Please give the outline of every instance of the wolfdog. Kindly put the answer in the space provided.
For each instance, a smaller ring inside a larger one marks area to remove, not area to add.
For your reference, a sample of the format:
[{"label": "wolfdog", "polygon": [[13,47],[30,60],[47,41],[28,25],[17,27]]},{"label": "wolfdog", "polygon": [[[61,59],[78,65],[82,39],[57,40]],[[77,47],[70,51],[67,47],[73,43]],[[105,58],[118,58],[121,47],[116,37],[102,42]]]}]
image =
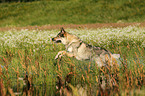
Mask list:
[{"label": "wolfdog", "polygon": [[78,37],[72,34],[65,31],[64,28],[61,28],[61,30],[56,37],[52,38],[52,42],[53,41],[56,43],[61,43],[65,45],[66,49],[65,51],[59,51],[55,58],[55,59],[60,58],[64,55],[66,55],[70,57],[74,57],[78,60],[88,60],[95,61],[95,64],[96,62],[98,66],[103,67],[101,66],[106,66],[108,63],[108,61],[111,65],[112,63],[112,61],[120,58],[120,54],[114,54],[107,50],[103,48],[90,45],[84,42]]}]

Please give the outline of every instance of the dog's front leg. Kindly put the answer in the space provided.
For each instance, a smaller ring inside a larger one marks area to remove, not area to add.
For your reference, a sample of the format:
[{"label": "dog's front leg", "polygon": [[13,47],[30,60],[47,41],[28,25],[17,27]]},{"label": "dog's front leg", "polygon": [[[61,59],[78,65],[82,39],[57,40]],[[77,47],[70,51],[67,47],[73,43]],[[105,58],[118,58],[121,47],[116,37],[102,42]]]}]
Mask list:
[{"label": "dog's front leg", "polygon": [[57,55],[56,54],[55,59],[61,58],[63,55],[68,55],[66,56],[73,57],[74,56],[75,57],[73,54],[73,53],[68,52],[64,51],[59,51]]},{"label": "dog's front leg", "polygon": [[57,55],[56,54],[55,59],[61,58],[62,56],[66,54],[66,51],[59,51]]}]

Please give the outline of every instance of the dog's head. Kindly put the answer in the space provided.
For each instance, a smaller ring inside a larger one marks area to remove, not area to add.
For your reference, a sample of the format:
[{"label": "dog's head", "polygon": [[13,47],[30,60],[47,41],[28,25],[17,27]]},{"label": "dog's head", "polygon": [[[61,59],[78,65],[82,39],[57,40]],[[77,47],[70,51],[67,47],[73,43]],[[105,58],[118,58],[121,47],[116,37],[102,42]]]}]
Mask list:
[{"label": "dog's head", "polygon": [[52,38],[52,42],[53,41],[56,43],[61,43],[66,44],[67,40],[66,35],[68,34],[66,32],[62,27],[61,30],[56,37]]}]

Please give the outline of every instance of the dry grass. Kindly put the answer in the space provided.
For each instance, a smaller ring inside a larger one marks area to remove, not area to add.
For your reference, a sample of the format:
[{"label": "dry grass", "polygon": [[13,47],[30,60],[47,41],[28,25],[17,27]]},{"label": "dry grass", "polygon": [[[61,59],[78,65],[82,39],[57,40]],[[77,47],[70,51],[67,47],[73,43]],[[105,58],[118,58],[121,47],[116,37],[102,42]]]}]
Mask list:
[{"label": "dry grass", "polygon": [[141,27],[145,27],[145,22],[139,22],[137,23],[105,23],[91,24],[79,24],[81,25],[77,24],[79,25],[75,24],[71,24],[63,25],[64,24],[60,25],[48,25],[38,26],[34,26],[20,27],[0,27],[0,31],[4,31],[14,29],[19,30],[23,29],[36,30],[36,29],[41,30],[49,30],[60,29],[62,27],[66,28],[77,29],[81,28],[84,29],[84,28],[93,29],[102,28],[111,27],[115,28],[120,27],[135,26],[137,25]]}]

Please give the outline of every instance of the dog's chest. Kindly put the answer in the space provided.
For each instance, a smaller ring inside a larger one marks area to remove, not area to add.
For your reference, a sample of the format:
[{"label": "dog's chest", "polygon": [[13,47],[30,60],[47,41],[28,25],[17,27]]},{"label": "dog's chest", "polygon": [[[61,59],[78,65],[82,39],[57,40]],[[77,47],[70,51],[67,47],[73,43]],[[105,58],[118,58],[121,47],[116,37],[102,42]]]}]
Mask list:
[{"label": "dog's chest", "polygon": [[68,53],[69,52],[72,52],[74,50],[72,49],[74,48],[71,47],[67,48]]}]

